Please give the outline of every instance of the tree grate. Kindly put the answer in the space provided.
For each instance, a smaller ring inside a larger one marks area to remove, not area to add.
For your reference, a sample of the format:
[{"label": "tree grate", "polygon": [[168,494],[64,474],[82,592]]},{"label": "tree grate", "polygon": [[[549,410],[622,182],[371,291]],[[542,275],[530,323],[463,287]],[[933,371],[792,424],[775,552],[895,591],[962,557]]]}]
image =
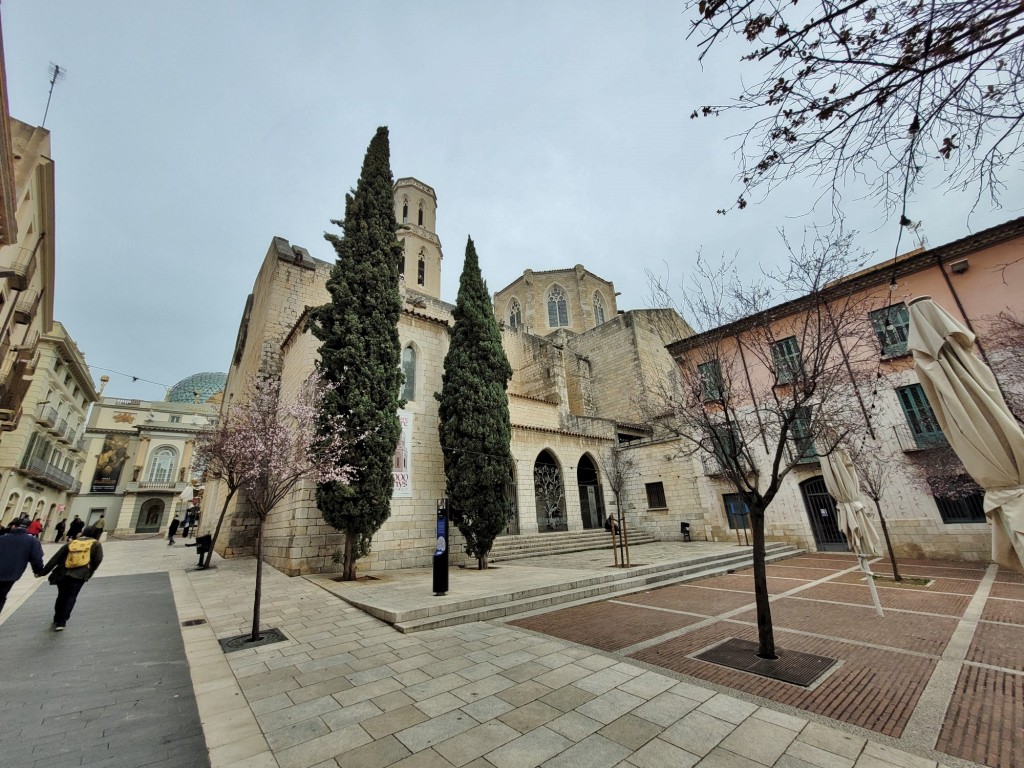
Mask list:
[{"label": "tree grate", "polygon": [[811,686],[839,661],[838,660],[801,652],[776,649],[779,658],[772,660],[757,657],[758,643],[736,638],[731,638],[712,648],[694,656],[696,659],[804,687]]},{"label": "tree grate", "polygon": [[255,648],[274,643],[285,641],[289,639],[281,630],[275,628],[261,630],[258,638],[255,642],[251,641],[251,633],[247,633],[234,637],[218,639],[222,649],[226,653],[247,649]]},{"label": "tree grate", "polygon": [[197,619],[193,619],[182,621],[181,624],[182,627],[188,627],[193,626],[202,625],[207,623],[206,619],[199,618]]}]

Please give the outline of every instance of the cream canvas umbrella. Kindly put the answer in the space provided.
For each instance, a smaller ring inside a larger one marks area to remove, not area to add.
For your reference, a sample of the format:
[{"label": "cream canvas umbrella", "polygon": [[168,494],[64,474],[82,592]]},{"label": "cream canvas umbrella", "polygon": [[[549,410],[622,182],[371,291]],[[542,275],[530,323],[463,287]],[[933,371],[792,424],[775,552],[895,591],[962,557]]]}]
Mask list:
[{"label": "cream canvas umbrella", "polygon": [[831,454],[821,457],[821,469],[826,488],[831,496],[835,499],[838,513],[838,524],[858,558],[859,563],[866,576],[875,608],[879,616],[883,616],[873,576],[867,563],[868,558],[876,555],[879,547],[878,537],[866,513],[866,509],[860,498],[859,477],[847,452],[841,448],[836,448]]},{"label": "cream canvas umbrella", "polygon": [[970,475],[985,491],[984,508],[992,528],[992,559],[1000,565],[1018,571],[1024,570],[1024,434],[1007,407],[992,372],[973,352],[975,336],[927,296],[910,301],[908,347],[913,355],[919,380],[945,436]]}]

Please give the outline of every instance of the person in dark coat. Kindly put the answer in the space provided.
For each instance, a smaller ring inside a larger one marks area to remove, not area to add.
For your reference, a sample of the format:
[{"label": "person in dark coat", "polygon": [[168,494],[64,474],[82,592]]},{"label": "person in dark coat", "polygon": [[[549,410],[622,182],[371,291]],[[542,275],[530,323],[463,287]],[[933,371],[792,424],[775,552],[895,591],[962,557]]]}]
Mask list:
[{"label": "person in dark coat", "polygon": [[168,529],[168,546],[173,546],[174,542],[174,537],[180,524],[180,520],[177,514],[175,514]]},{"label": "person in dark coat", "polygon": [[68,528],[68,539],[72,540],[78,537],[84,529],[85,525],[84,521],[81,520],[78,515],[75,515]]},{"label": "person in dark coat", "polygon": [[66,528],[66,518],[59,520],[55,527],[56,535],[54,542],[60,542],[64,536]]},{"label": "person in dark coat", "polygon": [[27,528],[21,519],[13,522],[13,527],[10,533],[0,538],[0,612],[2,612],[8,594],[12,586],[23,574],[27,566],[31,564],[33,572],[39,577],[43,570],[41,545],[39,539],[27,533]]},{"label": "person in dark coat", "polygon": [[[50,558],[39,575],[50,574],[48,581],[58,587],[58,593],[54,608],[53,630],[59,632],[64,630],[73,610],[82,587],[92,576],[101,564],[103,557],[102,546],[98,540],[100,533],[92,526],[83,530],[81,541],[69,540]],[[89,547],[88,561],[83,565],[68,568],[69,555],[86,545]]]}]

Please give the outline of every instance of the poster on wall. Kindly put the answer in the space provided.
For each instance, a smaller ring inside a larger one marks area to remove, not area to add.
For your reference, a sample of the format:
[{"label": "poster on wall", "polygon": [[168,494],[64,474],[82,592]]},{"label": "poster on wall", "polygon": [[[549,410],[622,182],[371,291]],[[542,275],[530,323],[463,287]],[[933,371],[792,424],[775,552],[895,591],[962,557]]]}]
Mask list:
[{"label": "poster on wall", "polygon": [[412,498],[411,475],[412,453],[411,449],[413,417],[411,413],[400,411],[398,415],[401,426],[401,433],[394,456],[393,465],[393,498]]},{"label": "poster on wall", "polygon": [[91,486],[91,493],[111,493],[115,491],[119,480],[122,469],[127,457],[130,435],[114,434],[106,434],[102,450],[98,458]]}]

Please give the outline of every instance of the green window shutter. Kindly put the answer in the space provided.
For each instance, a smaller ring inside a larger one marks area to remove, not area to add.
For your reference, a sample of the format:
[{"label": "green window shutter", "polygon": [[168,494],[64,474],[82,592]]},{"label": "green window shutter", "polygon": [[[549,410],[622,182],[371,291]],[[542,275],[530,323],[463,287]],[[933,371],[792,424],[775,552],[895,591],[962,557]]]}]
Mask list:
[{"label": "green window shutter", "polygon": [[771,347],[773,359],[776,370],[776,377],[779,384],[790,383],[802,366],[801,355],[799,345],[795,336],[791,336],[775,343]]},{"label": "green window shutter", "polygon": [[907,352],[907,341],[909,333],[909,311],[906,305],[902,303],[871,312],[869,316],[881,349],[882,357],[888,357],[902,355]]},{"label": "green window shutter", "polygon": [[934,413],[920,384],[914,384],[896,389],[900,404],[918,448],[928,448],[947,443],[945,437],[935,417]]}]

